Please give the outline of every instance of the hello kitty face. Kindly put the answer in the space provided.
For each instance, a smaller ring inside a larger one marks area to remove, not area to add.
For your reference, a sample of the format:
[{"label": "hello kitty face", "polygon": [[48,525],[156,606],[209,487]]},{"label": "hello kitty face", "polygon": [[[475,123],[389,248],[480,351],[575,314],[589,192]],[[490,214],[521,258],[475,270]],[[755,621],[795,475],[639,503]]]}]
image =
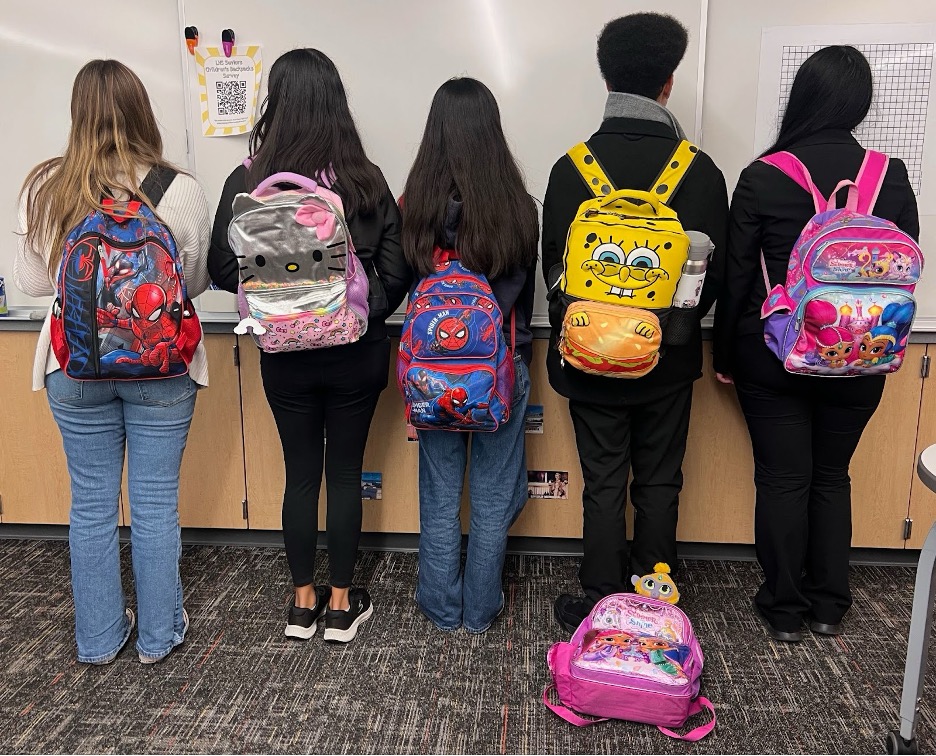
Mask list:
[{"label": "hello kitty face", "polygon": [[238,194],[233,203],[234,218],[228,230],[228,238],[240,264],[241,284],[266,287],[308,285],[345,279],[348,245],[343,224],[335,222],[335,215],[308,201],[297,208],[294,195],[284,193],[263,200],[244,194]]}]

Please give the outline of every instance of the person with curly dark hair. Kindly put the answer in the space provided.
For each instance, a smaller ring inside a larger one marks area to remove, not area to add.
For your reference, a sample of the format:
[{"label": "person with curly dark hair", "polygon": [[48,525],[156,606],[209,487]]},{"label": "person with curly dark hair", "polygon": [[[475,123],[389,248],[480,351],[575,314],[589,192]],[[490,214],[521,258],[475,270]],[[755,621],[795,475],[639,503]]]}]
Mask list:
[{"label": "person with curly dark hair", "polygon": [[[551,341],[546,362],[550,381],[555,391],[568,398],[584,480],[583,505],[583,558],[579,574],[583,595],[560,594],[554,605],[556,620],[572,632],[600,597],[631,590],[630,575],[650,573],[658,561],[676,567],[676,530],[693,383],[702,374],[701,319],[715,301],[721,278],[722,257],[727,233],[728,201],[724,177],[709,157],[691,145],[695,156],[669,204],[685,228],[706,233],[716,246],[698,308],[699,319],[690,323],[692,334],[684,346],[667,346],[657,366],[643,377],[626,380],[585,373],[562,361],[556,346],[564,315],[563,297],[550,296]],[[685,136],[673,114],[666,108],[674,83],[674,73],[688,46],[688,31],[674,17],[653,13],[638,13],[612,20],[601,32],[597,46],[598,63],[609,93],[601,126],[586,145],[618,189],[649,190]],[[544,205],[542,261],[547,284],[552,291],[562,273],[564,242],[581,203],[593,195],[567,154],[552,168]],[[629,472],[634,473],[630,490],[635,516],[632,548],[628,548],[625,515]]]}]

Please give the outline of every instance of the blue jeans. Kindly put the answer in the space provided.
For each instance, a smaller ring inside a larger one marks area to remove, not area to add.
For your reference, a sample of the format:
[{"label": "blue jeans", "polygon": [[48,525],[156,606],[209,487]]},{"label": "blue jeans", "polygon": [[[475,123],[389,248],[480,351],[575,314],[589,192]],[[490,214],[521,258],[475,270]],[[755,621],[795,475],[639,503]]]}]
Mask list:
[{"label": "blue jeans", "polygon": [[[455,630],[462,624],[468,632],[479,633],[488,629],[503,607],[502,578],[508,531],[527,501],[527,479],[525,453],[524,418],[530,387],[529,370],[520,358],[515,357],[515,385],[510,420],[492,433],[466,433],[435,430],[418,432],[419,452],[420,528],[419,564],[416,599],[420,610],[442,630]],[[466,564],[461,572],[461,546],[462,532],[459,514],[470,440],[471,454],[469,477],[471,509]]]},{"label": "blue jeans", "polygon": [[62,435],[71,481],[72,496],[69,533],[78,658],[83,663],[105,663],[114,658],[126,642],[132,629],[125,614],[125,599],[121,583],[118,535],[118,505],[125,451],[128,459],[129,498],[132,510],[131,548],[138,609],[138,653],[151,659],[161,659],[185,639],[179,562],[181,548],[178,507],[179,471],[196,400],[196,385],[189,376],[143,381],[77,381],[57,371],[46,377],[47,398]]}]

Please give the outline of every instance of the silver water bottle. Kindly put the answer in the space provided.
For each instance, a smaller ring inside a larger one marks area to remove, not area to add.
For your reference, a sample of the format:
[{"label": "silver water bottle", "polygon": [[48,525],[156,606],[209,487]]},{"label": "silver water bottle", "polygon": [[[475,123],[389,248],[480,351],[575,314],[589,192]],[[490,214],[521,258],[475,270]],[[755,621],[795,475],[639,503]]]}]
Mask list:
[{"label": "silver water bottle", "polygon": [[686,232],[690,240],[689,257],[683,268],[676,290],[673,301],[673,308],[690,309],[698,306],[704,281],[709,259],[714,248],[710,238],[704,233],[690,230]]}]

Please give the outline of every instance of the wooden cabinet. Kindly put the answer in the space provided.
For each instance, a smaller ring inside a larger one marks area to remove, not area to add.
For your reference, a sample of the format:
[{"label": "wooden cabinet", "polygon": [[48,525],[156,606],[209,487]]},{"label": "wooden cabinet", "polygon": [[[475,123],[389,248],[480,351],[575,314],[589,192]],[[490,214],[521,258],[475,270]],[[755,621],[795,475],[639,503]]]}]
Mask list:
[{"label": "wooden cabinet", "polygon": [[907,350],[905,366],[897,373],[888,377],[881,403],[864,432],[851,464],[853,529],[852,546],[857,547],[875,547],[904,548],[903,528],[915,475],[915,452],[921,395],[925,386],[933,382],[922,379],[920,368],[926,345],[910,345]]},{"label": "wooden cabinet", "polygon": [[37,332],[12,331],[0,333],[0,429],[0,490],[3,523],[34,523],[67,524],[70,506],[70,484],[61,436],[52,416],[45,391],[35,392],[31,391],[33,362],[38,336]]},{"label": "wooden cabinet", "polygon": [[[184,527],[241,529],[248,527],[244,512],[245,489],[243,429],[241,419],[239,373],[235,360],[236,335],[207,334],[204,339],[209,368],[209,387],[199,390],[180,473],[179,500],[180,524]],[[128,489],[125,469],[123,486],[124,516],[128,526],[132,521],[132,502]]]},{"label": "wooden cabinet", "polygon": [[[185,527],[280,529],[284,473],[279,437],[262,388],[258,351],[250,338],[239,339],[240,367],[233,360],[236,336],[210,333],[206,338],[210,370],[210,388],[200,391],[181,473],[180,518]],[[888,379],[881,406],[865,432],[852,463],[854,547],[919,548],[936,515],[936,495],[920,483],[915,473],[916,458],[925,447],[936,442],[936,381],[923,379],[918,368],[924,355],[936,356],[936,345],[910,345],[905,369]],[[683,542],[751,543],[753,539],[754,485],[750,440],[733,388],[714,382],[707,354],[704,377],[695,384],[678,535]],[[67,524],[70,498],[69,481],[60,437],[43,392],[30,392],[32,359],[38,334],[33,331],[0,331],[0,404],[4,443],[0,443],[1,523]],[[568,500],[530,499],[512,531],[512,535],[579,538],[582,531],[582,478],[567,402],[549,387],[545,366],[546,340],[535,340],[530,403],[544,406],[544,434],[526,434],[527,469],[569,472]],[[383,473],[383,500],[364,500],[363,529],[370,532],[418,533],[418,445],[406,440],[402,405],[391,366],[390,385],[380,398],[366,450],[364,470]],[[121,524],[129,524],[131,512],[125,483],[121,498]],[[324,484],[318,503],[319,528],[325,527]],[[902,525],[908,516],[914,520],[912,537],[905,544]],[[461,518],[467,524],[467,492]]]}]

